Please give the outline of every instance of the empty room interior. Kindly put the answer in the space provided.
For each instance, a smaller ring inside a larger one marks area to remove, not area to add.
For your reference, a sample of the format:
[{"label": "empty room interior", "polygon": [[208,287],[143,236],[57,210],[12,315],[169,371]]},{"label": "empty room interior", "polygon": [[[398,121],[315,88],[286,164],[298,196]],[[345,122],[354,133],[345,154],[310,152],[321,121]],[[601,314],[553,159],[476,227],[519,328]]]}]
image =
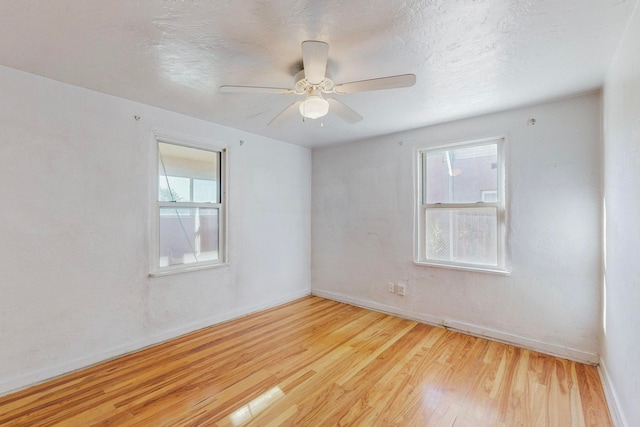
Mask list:
[{"label": "empty room interior", "polygon": [[640,22],[640,0],[447,0],[350,2],[298,0],[262,1],[140,0],[99,1],[0,1],[0,319],[0,425],[139,425],[586,426],[640,426]]}]

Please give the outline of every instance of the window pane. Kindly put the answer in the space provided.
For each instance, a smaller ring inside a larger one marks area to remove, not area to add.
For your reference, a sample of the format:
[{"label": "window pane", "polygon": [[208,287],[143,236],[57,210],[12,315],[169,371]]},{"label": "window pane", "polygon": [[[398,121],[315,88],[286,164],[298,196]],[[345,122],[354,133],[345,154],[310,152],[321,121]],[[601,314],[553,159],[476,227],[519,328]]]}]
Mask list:
[{"label": "window pane", "polygon": [[191,180],[187,178],[168,176],[161,176],[159,179],[159,196],[158,194],[159,201],[167,201],[182,202],[189,201],[190,197],[190,192]]},{"label": "window pane", "polygon": [[487,195],[497,195],[498,182],[497,167],[497,144],[488,144],[455,149],[439,152],[430,152],[423,154],[423,160],[426,171],[424,175],[425,200],[426,204],[445,203],[473,203],[483,201],[488,202]]},{"label": "window pane", "polygon": [[217,193],[218,190],[216,181],[209,180],[193,179],[193,201],[198,203],[202,203],[209,202],[212,200],[218,200]]},{"label": "window pane", "polygon": [[220,153],[160,142],[158,145],[159,149],[159,188],[158,201],[165,201],[196,202],[203,203],[220,203],[219,185],[220,181]]},{"label": "window pane", "polygon": [[492,207],[484,208],[447,209],[425,209],[425,222],[426,256],[427,260],[448,261],[497,266],[497,209]]},{"label": "window pane", "polygon": [[219,260],[219,210],[215,208],[184,208],[160,207],[160,255],[160,267],[198,262]]}]

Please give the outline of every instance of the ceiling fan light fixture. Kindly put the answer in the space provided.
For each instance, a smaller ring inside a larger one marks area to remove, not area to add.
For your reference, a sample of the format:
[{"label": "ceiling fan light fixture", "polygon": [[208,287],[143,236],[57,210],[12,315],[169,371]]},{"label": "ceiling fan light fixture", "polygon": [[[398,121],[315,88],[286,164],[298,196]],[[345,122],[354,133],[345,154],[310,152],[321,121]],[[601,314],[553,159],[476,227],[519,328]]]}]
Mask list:
[{"label": "ceiling fan light fixture", "polygon": [[327,100],[323,98],[319,95],[309,95],[299,106],[300,113],[303,117],[311,119],[316,119],[324,116],[328,113],[329,109],[329,104]]}]

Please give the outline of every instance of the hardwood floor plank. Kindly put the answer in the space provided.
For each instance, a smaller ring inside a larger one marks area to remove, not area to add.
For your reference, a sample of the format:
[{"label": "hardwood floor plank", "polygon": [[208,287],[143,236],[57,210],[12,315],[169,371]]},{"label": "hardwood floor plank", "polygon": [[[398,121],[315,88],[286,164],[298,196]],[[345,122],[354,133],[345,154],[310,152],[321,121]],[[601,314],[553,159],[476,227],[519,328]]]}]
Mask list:
[{"label": "hardwood floor plank", "polygon": [[301,426],[322,425],[361,426],[383,425],[388,426],[612,426],[597,370],[593,367],[316,297],[307,297],[281,306],[207,328],[159,345],[0,398],[0,425],[19,426],[59,425],[64,426],[194,426],[207,425],[230,426]]}]

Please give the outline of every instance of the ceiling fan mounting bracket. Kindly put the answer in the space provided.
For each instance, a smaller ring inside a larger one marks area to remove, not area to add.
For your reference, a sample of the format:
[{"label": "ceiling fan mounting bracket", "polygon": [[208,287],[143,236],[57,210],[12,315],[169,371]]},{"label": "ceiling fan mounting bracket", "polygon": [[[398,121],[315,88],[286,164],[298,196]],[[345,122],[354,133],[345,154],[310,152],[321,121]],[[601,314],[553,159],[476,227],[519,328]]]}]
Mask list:
[{"label": "ceiling fan mounting bracket", "polygon": [[304,70],[300,70],[295,76],[295,94],[306,94],[322,92],[323,93],[333,93],[334,82],[329,78],[328,73],[325,73],[325,76],[321,82],[316,84],[313,84],[308,81],[305,76]]}]

